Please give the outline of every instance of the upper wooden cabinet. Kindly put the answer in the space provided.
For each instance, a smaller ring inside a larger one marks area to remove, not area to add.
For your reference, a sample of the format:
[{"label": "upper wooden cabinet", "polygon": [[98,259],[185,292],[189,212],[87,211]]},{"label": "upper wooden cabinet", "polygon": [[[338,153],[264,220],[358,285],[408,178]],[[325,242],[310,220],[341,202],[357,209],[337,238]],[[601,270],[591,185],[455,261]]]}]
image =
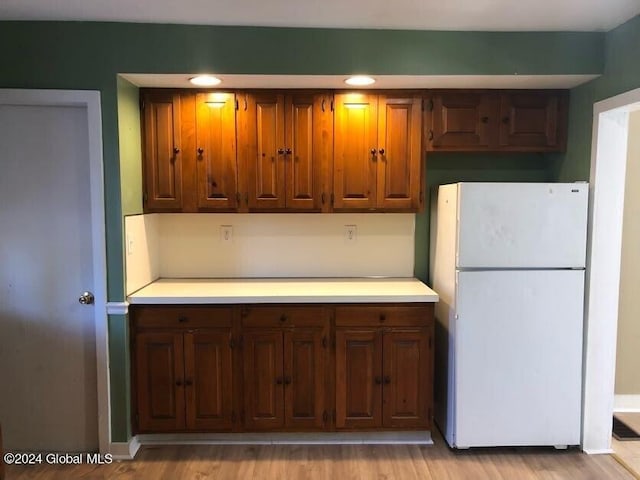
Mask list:
[{"label": "upper wooden cabinet", "polygon": [[566,147],[568,97],[565,91],[549,90],[497,91],[469,90],[450,90],[448,91],[433,91],[425,97],[425,124],[426,148],[430,151],[503,151],[526,152],[563,151]]},{"label": "upper wooden cabinet", "polygon": [[181,108],[180,95],[172,93],[152,93],[144,95],[142,101],[143,143],[143,159],[145,203],[145,210],[152,211],[181,211],[183,206],[182,146],[181,141]]},{"label": "upper wooden cabinet", "polygon": [[335,95],[333,190],[334,194],[333,209],[338,210],[418,210],[421,202],[422,168],[421,153],[421,98],[416,95],[378,95],[344,93]]},{"label": "upper wooden cabinet", "polygon": [[198,93],[196,97],[195,179],[197,198],[197,209],[201,211],[210,210],[235,210],[238,205],[238,186],[236,152],[236,110],[235,95],[231,93]]},{"label": "upper wooden cabinet", "polygon": [[246,201],[249,211],[268,210],[275,211],[283,209],[305,211],[318,211],[328,203],[325,183],[326,173],[331,160],[332,118],[330,107],[330,97],[325,94],[310,94],[252,93],[242,96],[238,117],[238,135],[241,176],[245,183]]}]

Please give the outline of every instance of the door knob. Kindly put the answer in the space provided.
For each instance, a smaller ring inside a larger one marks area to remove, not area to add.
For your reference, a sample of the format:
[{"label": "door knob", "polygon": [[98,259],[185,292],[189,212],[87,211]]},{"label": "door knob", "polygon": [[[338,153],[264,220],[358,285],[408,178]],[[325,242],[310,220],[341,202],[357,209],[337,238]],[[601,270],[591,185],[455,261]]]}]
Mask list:
[{"label": "door knob", "polygon": [[78,300],[80,304],[85,305],[95,304],[94,303],[95,298],[94,296],[91,292],[87,291],[86,291],[81,294],[81,295]]}]

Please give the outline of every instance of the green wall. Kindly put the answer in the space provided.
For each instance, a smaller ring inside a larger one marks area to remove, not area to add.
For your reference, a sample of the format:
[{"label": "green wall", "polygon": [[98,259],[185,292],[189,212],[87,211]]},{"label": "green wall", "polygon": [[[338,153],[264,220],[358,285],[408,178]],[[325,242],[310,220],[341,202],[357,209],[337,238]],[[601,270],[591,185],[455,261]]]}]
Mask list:
[{"label": "green wall", "polygon": [[[47,88],[100,90],[101,94],[104,154],[108,285],[108,299],[113,302],[124,301],[123,237],[123,214],[141,211],[138,141],[133,133],[139,123],[137,108],[137,89],[118,78],[118,73],[189,73],[205,71],[217,73],[254,74],[346,74],[365,71],[371,74],[436,75],[601,74],[605,68],[605,51],[609,61],[607,75],[602,81],[604,91],[621,89],[636,82],[637,65],[629,75],[625,69],[632,57],[618,54],[618,48],[632,38],[636,43],[629,51],[637,50],[637,24],[609,34],[582,32],[512,33],[262,28],[75,22],[0,22],[0,38],[3,66],[0,70],[0,88]],[[572,135],[569,155],[558,160],[533,157],[428,156],[428,184],[461,180],[546,180],[550,174],[568,178],[582,175],[584,168],[584,128],[589,121],[582,113],[590,106],[589,86],[578,92],[577,106],[572,106]],[[128,410],[128,353],[126,317],[110,316],[109,323],[112,406],[112,440],[125,442],[130,434]],[[428,216],[426,212],[417,218],[416,253],[416,274],[426,280],[427,264]],[[611,88],[608,74],[617,76]]]}]

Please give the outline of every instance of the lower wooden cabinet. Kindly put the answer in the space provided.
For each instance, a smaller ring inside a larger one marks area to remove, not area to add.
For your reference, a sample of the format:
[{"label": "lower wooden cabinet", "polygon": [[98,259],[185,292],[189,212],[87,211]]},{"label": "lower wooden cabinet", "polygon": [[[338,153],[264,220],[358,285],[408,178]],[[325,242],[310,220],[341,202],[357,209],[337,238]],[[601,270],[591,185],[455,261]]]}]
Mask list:
[{"label": "lower wooden cabinet", "polygon": [[131,307],[133,357],[132,362],[134,433],[261,431],[302,431],[376,429],[427,429],[431,427],[433,304],[406,305],[377,305],[322,306],[314,305],[261,306],[135,306]]},{"label": "lower wooden cabinet", "polygon": [[351,307],[338,312],[336,320],[336,412],[336,429],[407,428],[429,428],[431,424],[433,360],[433,316],[429,307],[401,307],[402,310],[371,307]]}]

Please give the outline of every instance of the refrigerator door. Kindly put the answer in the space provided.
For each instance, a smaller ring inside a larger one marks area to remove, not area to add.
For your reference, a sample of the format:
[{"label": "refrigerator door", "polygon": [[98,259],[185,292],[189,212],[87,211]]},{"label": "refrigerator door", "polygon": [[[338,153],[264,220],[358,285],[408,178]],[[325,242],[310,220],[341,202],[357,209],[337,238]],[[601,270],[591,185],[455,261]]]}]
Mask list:
[{"label": "refrigerator door", "polygon": [[455,355],[454,442],[460,448],[479,446],[573,445],[580,443],[581,407],[583,298],[584,270],[535,270],[531,271],[482,271],[460,272],[458,276],[457,316],[455,330]]},{"label": "refrigerator door", "polygon": [[588,185],[571,183],[460,183],[458,193],[458,246],[457,267],[461,269],[468,268],[583,268],[585,264],[588,196]]}]

